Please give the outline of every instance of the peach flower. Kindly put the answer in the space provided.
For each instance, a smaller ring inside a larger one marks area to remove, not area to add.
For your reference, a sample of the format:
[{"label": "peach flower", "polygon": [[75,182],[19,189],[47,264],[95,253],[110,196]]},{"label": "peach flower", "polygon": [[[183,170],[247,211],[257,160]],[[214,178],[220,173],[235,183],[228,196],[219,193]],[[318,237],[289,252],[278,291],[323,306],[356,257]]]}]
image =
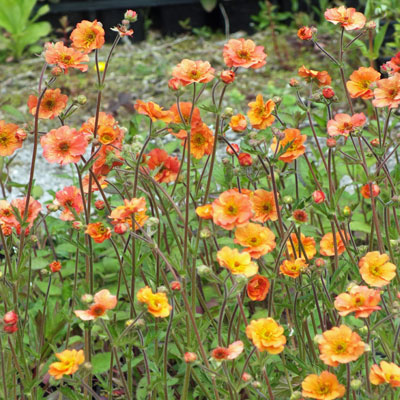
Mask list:
[{"label": "peach flower", "polygon": [[256,69],[261,67],[266,64],[266,60],[267,54],[265,54],[263,46],[256,46],[254,42],[250,39],[246,40],[243,38],[238,39],[232,39],[227,42],[224,46],[223,52],[223,56],[225,64],[229,67],[239,67]]},{"label": "peach flower", "polygon": [[187,59],[183,59],[178,65],[174,67],[172,72],[172,76],[177,79],[181,82],[184,87],[193,83],[207,83],[214,79],[214,70],[208,62],[200,61],[195,61]]},{"label": "peach flower", "polygon": [[271,100],[269,100],[265,103],[264,103],[262,94],[258,94],[255,102],[250,102],[248,105],[250,109],[247,114],[250,120],[251,125],[255,129],[264,129],[269,126],[271,126],[275,119],[272,113],[275,108],[275,103]]},{"label": "peach flower", "polygon": [[217,252],[217,259],[220,265],[228,269],[234,275],[245,275],[246,277],[250,277],[254,275],[258,272],[258,266],[255,262],[251,261],[250,254],[245,252],[241,253],[236,249],[232,249],[226,246]]},{"label": "peach flower", "polygon": [[377,251],[369,252],[364,256],[360,259],[359,263],[360,273],[364,281],[371,286],[376,287],[382,287],[388,285],[393,278],[395,277],[396,273],[396,266],[389,262],[390,258],[387,254],[382,254]]},{"label": "peach flower", "polygon": [[94,295],[94,302],[88,310],[75,310],[74,312],[77,317],[84,321],[94,320],[105,315],[107,310],[110,310],[115,308],[117,304],[117,297],[111,294],[107,289],[103,289]]},{"label": "peach flower", "polygon": [[357,98],[359,97],[366,100],[373,98],[373,92],[372,87],[373,83],[379,81],[381,74],[372,67],[360,67],[359,69],[353,72],[350,76],[350,80],[346,82],[346,85],[350,95],[353,98]]},{"label": "peach flower", "polygon": [[340,113],[335,115],[334,119],[329,120],[327,124],[327,131],[330,136],[336,136],[340,135],[346,137],[347,137],[356,130],[356,128],[362,127],[366,122],[366,116],[362,113],[355,114],[351,116],[343,113]]},{"label": "peach flower", "polygon": [[366,18],[361,12],[357,12],[355,8],[346,8],[345,6],[341,6],[336,8],[327,9],[324,14],[326,20],[334,24],[339,24],[347,31],[354,30],[358,30],[363,28],[366,22]]}]

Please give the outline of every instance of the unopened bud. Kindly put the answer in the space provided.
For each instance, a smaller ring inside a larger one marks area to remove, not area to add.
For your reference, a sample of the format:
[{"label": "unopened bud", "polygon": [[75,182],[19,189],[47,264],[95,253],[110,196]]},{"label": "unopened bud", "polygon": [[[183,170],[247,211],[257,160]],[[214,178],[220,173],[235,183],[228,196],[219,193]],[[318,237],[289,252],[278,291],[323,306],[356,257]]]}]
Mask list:
[{"label": "unopened bud", "polygon": [[350,216],[351,214],[351,208],[349,206],[345,206],[343,209],[343,215],[346,216]]},{"label": "unopened bud", "polygon": [[290,398],[290,400],[300,400],[302,397],[302,393],[300,391],[297,391],[293,392]]},{"label": "unopened bud", "polygon": [[208,276],[212,273],[212,269],[209,267],[205,265],[201,265],[197,267],[197,271],[198,275],[202,277],[204,276]]},{"label": "unopened bud", "polygon": [[292,196],[286,195],[288,196],[284,196],[283,199],[284,204],[292,204],[294,200]]},{"label": "unopened bud", "polygon": [[79,95],[78,97],[77,95],[76,102],[80,105],[85,105],[87,102],[87,97],[84,95]]},{"label": "unopened bud", "polygon": [[191,352],[186,352],[184,355],[184,361],[187,363],[192,363],[196,361],[197,359],[197,355],[195,353]]},{"label": "unopened bud", "polygon": [[206,239],[212,236],[212,232],[207,228],[203,228],[200,232],[200,236],[202,239]]},{"label": "unopened bud", "polygon": [[87,304],[92,303],[94,299],[93,295],[89,294],[83,294],[81,297],[81,301]]},{"label": "unopened bud", "polygon": [[93,367],[91,363],[89,362],[84,362],[84,364],[82,366],[84,369],[89,371],[92,370]]},{"label": "unopened bud", "polygon": [[160,286],[159,288],[158,286],[157,292],[160,293],[168,293],[168,288],[165,286]]}]

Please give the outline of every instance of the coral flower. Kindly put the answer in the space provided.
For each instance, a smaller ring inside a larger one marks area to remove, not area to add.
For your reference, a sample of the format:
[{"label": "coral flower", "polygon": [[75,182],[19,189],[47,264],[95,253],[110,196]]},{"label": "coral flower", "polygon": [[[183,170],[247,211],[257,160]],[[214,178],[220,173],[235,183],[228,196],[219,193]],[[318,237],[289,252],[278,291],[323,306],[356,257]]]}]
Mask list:
[{"label": "coral flower", "polygon": [[311,28],[307,26],[302,26],[297,32],[297,36],[302,40],[308,40],[312,39],[313,33],[312,29]]},{"label": "coral flower", "polygon": [[[100,112],[97,123],[97,133],[99,141],[103,144],[107,145],[113,143],[114,147],[119,144],[123,140],[124,136],[123,130],[119,127],[118,123],[111,114]],[[95,128],[96,118],[92,117],[81,126],[80,130],[88,139],[95,136]]]},{"label": "coral flower", "polygon": [[211,356],[215,359],[219,361],[222,360],[232,360],[237,358],[243,351],[244,347],[243,342],[239,340],[234,342],[226,348],[222,347],[218,347],[212,351]]},{"label": "coral flower", "polygon": [[96,223],[92,223],[88,224],[87,228],[84,232],[89,235],[96,243],[101,243],[111,237],[111,230],[110,228],[105,226],[102,222],[98,222]]},{"label": "coral flower", "polygon": [[[91,191],[93,192],[97,191],[101,189],[105,189],[108,185],[108,182],[106,181],[106,177],[101,175],[97,175],[99,176],[96,176],[97,182],[99,183],[99,187],[96,182],[92,176],[92,184]],[[82,182],[83,190],[85,194],[89,193],[89,183],[90,173],[83,177]]]},{"label": "coral flower", "polygon": [[251,222],[241,227],[238,227],[235,232],[235,238],[234,242],[241,245],[245,247],[244,252],[248,252],[252,258],[257,259],[266,254],[272,251],[276,246],[274,233],[268,228]]},{"label": "coral flower", "polygon": [[[20,234],[21,230],[21,225],[19,221],[21,218],[22,220],[25,213],[26,203],[27,198],[26,197],[19,199],[15,199],[11,201],[11,206],[13,210],[13,214],[15,217],[15,227],[18,234]],[[29,225],[28,226],[28,230],[32,227],[34,222],[38,216],[42,208],[42,206],[40,202],[36,200],[31,196],[29,202],[28,210],[27,214],[26,221]]]},{"label": "coral flower", "polygon": [[[366,184],[364,185],[363,185],[360,191],[362,196],[366,199],[370,199],[371,197],[371,191],[370,184]],[[376,184],[371,184],[372,188],[372,197],[376,197],[379,195],[380,191],[380,189],[378,185]]]},{"label": "coral flower", "polygon": [[270,318],[261,318],[257,320],[252,320],[250,324],[246,328],[246,334],[248,338],[252,341],[259,351],[266,351],[271,354],[278,354],[282,352],[286,343],[286,338],[283,333],[284,333],[284,328],[277,323],[274,319]]},{"label": "coral flower", "polygon": [[308,398],[320,400],[332,400],[343,397],[346,391],[345,386],[339,383],[337,377],[333,374],[327,371],[323,371],[320,375],[312,374],[308,375],[302,383],[302,395]]},{"label": "coral flower", "polygon": [[263,301],[266,297],[268,293],[270,287],[270,283],[268,279],[265,277],[260,275],[256,275],[251,278],[247,284],[247,294],[250,299],[254,301]]},{"label": "coral flower", "polygon": [[396,108],[400,105],[400,73],[397,73],[392,76],[386,79],[382,79],[377,82],[377,88],[374,89],[374,96],[373,105],[376,107],[389,107],[389,109]]},{"label": "coral flower", "polygon": [[168,317],[173,307],[169,305],[167,295],[164,293],[153,293],[150,287],[146,286],[140,289],[137,294],[137,298],[139,302],[147,304],[148,310],[153,316],[162,318]]},{"label": "coral flower", "polygon": [[235,275],[245,275],[246,277],[250,277],[254,275],[258,272],[258,266],[255,262],[251,261],[250,253],[241,253],[236,249],[232,249],[226,246],[217,252],[217,259],[220,265],[230,270],[231,273]]},{"label": "coral flower", "polygon": [[274,135],[273,141],[271,145],[271,149],[275,152],[277,144],[278,143],[278,150],[284,149],[284,153],[279,156],[279,160],[289,163],[293,161],[305,153],[305,148],[304,143],[307,137],[306,135],[301,135],[301,133],[298,129],[288,128],[283,131],[285,135],[283,139],[278,142],[276,138]]},{"label": "coral flower", "polygon": [[252,207],[254,212],[254,216],[252,217],[252,221],[254,221],[263,223],[269,220],[274,221],[278,219],[277,209],[273,192],[269,192],[263,189],[257,189],[251,198]]},{"label": "coral flower", "polygon": [[360,67],[359,69],[353,72],[350,76],[350,80],[346,82],[346,85],[349,93],[352,98],[357,98],[359,97],[366,100],[373,98],[373,90],[371,89],[373,82],[379,81],[381,74],[371,67]]},{"label": "coral flower", "polygon": [[389,284],[390,281],[395,277],[396,273],[396,266],[389,262],[389,256],[386,254],[382,254],[377,251],[369,252],[364,256],[360,259],[359,263],[360,273],[364,281],[371,286],[376,287],[382,287]]},{"label": "coral flower", "polygon": [[84,361],[84,354],[83,350],[76,351],[78,350],[72,349],[74,350],[65,350],[60,353],[56,353],[55,355],[59,361],[54,363],[50,364],[49,368],[48,373],[52,376],[57,380],[61,379],[65,375],[71,375],[77,371],[79,367]]},{"label": "coral flower", "polygon": [[49,264],[50,271],[54,273],[60,271],[62,267],[61,263],[58,261],[54,261]]},{"label": "coral flower", "polygon": [[304,271],[308,266],[303,258],[298,258],[296,259],[284,260],[282,264],[280,266],[280,272],[283,274],[292,278],[296,278],[300,276],[300,273]]},{"label": "coral flower", "polygon": [[366,286],[359,286],[355,285],[350,288],[347,293],[343,293],[337,296],[334,303],[335,308],[339,311],[339,315],[345,316],[355,311],[355,318],[366,318],[370,316],[373,311],[379,310],[382,308],[377,304],[380,302],[381,298],[379,290],[370,289]]},{"label": "coral flower", "polygon": [[225,64],[229,67],[239,67],[256,69],[261,67],[266,64],[266,60],[267,55],[264,51],[264,46],[256,46],[252,40],[246,40],[243,38],[239,39],[232,39],[227,42],[224,46],[223,52],[223,56]]},{"label": "coral flower", "polygon": [[[291,240],[287,240],[287,248],[290,258],[304,258],[304,252],[305,252],[308,260],[311,260],[316,254],[316,245],[314,237],[307,237],[303,234],[300,235],[301,245],[299,247],[298,237],[294,232],[290,236]],[[294,245],[294,250],[292,249]]]},{"label": "coral flower", "polygon": [[327,124],[327,131],[330,136],[336,136],[340,135],[346,137],[350,134],[354,132],[357,128],[362,127],[366,122],[366,116],[362,113],[355,114],[351,116],[347,114],[340,113],[335,115],[334,119],[329,120]]},{"label": "coral flower", "polygon": [[331,78],[328,72],[326,71],[319,71],[307,69],[303,64],[303,66],[299,68],[298,73],[299,76],[305,78],[307,82],[315,81],[318,85],[319,86],[329,86],[331,83]]},{"label": "coral flower", "polygon": [[[196,107],[194,107],[192,112],[192,102],[179,102],[179,111],[176,103],[171,106],[170,111],[173,115],[173,123],[179,124],[183,123],[184,124],[189,125],[190,120],[190,116],[192,113],[191,122],[191,126],[195,125],[201,122],[201,117],[199,109]],[[173,129],[169,129],[168,131],[175,136],[180,139],[185,139],[187,136],[187,131],[181,128],[178,132],[174,132]]]},{"label": "coral flower", "polygon": [[395,56],[391,58],[392,59],[381,66],[381,69],[385,71],[390,75],[394,73],[400,72],[400,52],[398,52]]},{"label": "coral flower", "polygon": [[213,146],[214,140],[214,136],[212,132],[205,123],[201,122],[192,125],[191,134],[191,153],[195,159],[199,159],[206,155],[211,154]]},{"label": "coral flower", "polygon": [[247,114],[250,120],[251,125],[255,129],[264,129],[269,126],[271,126],[275,119],[272,113],[275,108],[275,104],[272,100],[268,100],[265,104],[261,94],[258,94],[255,102],[250,102],[248,105],[250,109]]},{"label": "coral flower", "polygon": [[83,72],[87,71],[88,65],[82,63],[90,61],[88,55],[82,53],[72,48],[66,47],[61,41],[56,43],[46,43],[45,48],[45,59],[48,64],[55,65],[62,69],[66,74],[70,68],[78,69]]},{"label": "coral flower", "polygon": [[113,145],[103,145],[97,153],[93,167],[93,173],[97,176],[106,176],[114,167],[119,166],[123,164],[123,159],[121,156],[121,149],[115,146],[118,146],[114,143]]},{"label": "coral flower", "polygon": [[229,230],[247,224],[252,216],[251,203],[248,196],[240,193],[233,189],[223,192],[212,204],[213,222],[225,229]]},{"label": "coral flower", "polygon": [[340,327],[334,327],[331,329],[324,332],[319,339],[318,343],[320,352],[321,353],[320,358],[325,364],[336,368],[340,364],[345,364],[358,359],[365,351],[365,343],[361,341],[360,336],[345,325],[341,325]]},{"label": "coral flower", "polygon": [[76,49],[85,53],[89,53],[95,49],[99,49],[104,45],[105,39],[105,33],[102,25],[95,20],[93,22],[84,20],[77,24],[75,29],[71,32],[70,38],[72,42],[72,46]]},{"label": "coral flower", "polygon": [[43,148],[43,155],[46,160],[51,163],[58,163],[61,165],[65,165],[71,163],[77,163],[85,152],[88,145],[88,143],[83,133],[79,132],[73,128],[66,126],[61,126],[60,128],[51,130],[50,132],[41,137],[40,141]]},{"label": "coral flower", "polygon": [[[65,108],[67,106],[68,96],[61,94],[60,89],[48,89],[45,93],[43,97],[39,108],[39,112],[38,117],[44,119],[53,119],[59,115]],[[28,105],[29,111],[32,115],[36,115],[38,100],[37,96],[30,95],[28,99]]]},{"label": "coral flower", "polygon": [[19,129],[18,125],[10,123],[5,123],[5,120],[0,120],[0,156],[4,157],[5,156],[9,156],[13,154],[16,150],[22,147],[23,140],[19,137],[18,133]]},{"label": "coral flower", "polygon": [[173,119],[173,115],[171,111],[165,110],[157,104],[151,101],[146,103],[140,100],[137,100],[134,106],[138,113],[150,117],[153,122],[159,120],[160,120],[166,123],[170,123]]},{"label": "coral flower", "polygon": [[4,227],[8,227],[11,228],[16,226],[18,222],[16,218],[15,219],[14,211],[9,202],[5,200],[0,200],[0,222],[2,223],[3,233],[4,231]]},{"label": "coral flower", "polygon": [[82,197],[80,191],[77,187],[73,186],[68,186],[61,190],[56,193],[54,204],[63,208],[60,219],[64,221],[72,221],[76,219],[75,215],[80,213],[84,210]]},{"label": "coral flower", "polygon": [[148,153],[148,157],[146,160],[146,162],[151,171],[157,169],[157,172],[154,178],[157,182],[168,183],[176,180],[180,167],[180,163],[177,157],[173,157],[169,156],[165,150],[159,149],[154,149]]},{"label": "coral flower", "polygon": [[400,367],[395,364],[391,362],[381,361],[379,366],[376,364],[372,365],[369,376],[370,380],[373,385],[378,385],[382,384],[387,383],[393,388],[400,387]]},{"label": "coral flower", "polygon": [[247,123],[246,119],[244,115],[239,113],[240,114],[233,115],[231,118],[229,125],[234,132],[242,132],[246,129],[247,125]]},{"label": "coral flower", "polygon": [[103,289],[94,295],[94,302],[88,310],[75,310],[74,312],[77,317],[84,321],[94,320],[105,315],[107,310],[110,310],[115,308],[117,304],[117,297],[111,294],[107,289]]},{"label": "coral flower", "polygon": [[214,70],[208,62],[200,61],[195,61],[187,59],[183,59],[178,65],[173,68],[172,72],[172,76],[177,79],[181,82],[183,86],[186,86],[193,83],[207,83],[214,79]]},{"label": "coral flower", "polygon": [[212,205],[210,204],[205,204],[207,205],[199,206],[196,209],[196,213],[200,218],[205,219],[211,219],[213,218],[212,211]]},{"label": "coral flower", "polygon": [[361,12],[357,12],[355,8],[346,8],[345,6],[341,6],[337,8],[327,9],[324,14],[326,20],[334,24],[339,24],[347,31],[354,30],[358,30],[363,28],[366,22],[366,18]]},{"label": "coral flower", "polygon": [[[320,242],[320,254],[323,256],[334,256],[335,254],[335,248],[334,244],[333,235],[331,231],[323,236]],[[346,247],[342,240],[341,236],[339,232],[336,232],[336,238],[337,254],[340,255],[344,252]],[[345,232],[341,230],[342,236],[346,238]],[[348,235],[347,238],[348,240]]]}]

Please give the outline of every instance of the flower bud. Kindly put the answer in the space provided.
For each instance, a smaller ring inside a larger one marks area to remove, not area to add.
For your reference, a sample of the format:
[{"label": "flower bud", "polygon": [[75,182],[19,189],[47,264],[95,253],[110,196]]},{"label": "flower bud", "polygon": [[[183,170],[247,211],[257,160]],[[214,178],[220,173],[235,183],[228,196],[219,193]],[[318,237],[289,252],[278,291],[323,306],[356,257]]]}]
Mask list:
[{"label": "flower bud", "polygon": [[128,9],[124,14],[124,19],[132,23],[136,21],[138,17],[136,12],[130,9]]},{"label": "flower bud", "polygon": [[63,74],[63,69],[58,66],[56,66],[52,68],[51,73],[52,76],[56,77],[62,74]]},{"label": "flower bud", "polygon": [[92,303],[94,299],[93,295],[89,294],[83,294],[81,297],[81,301],[87,304]]},{"label": "flower bud", "polygon": [[87,361],[88,362],[84,362],[82,366],[82,368],[83,368],[88,371],[91,371],[93,367],[91,363]]},{"label": "flower bud", "polygon": [[313,35],[313,31],[307,26],[302,26],[297,32],[297,36],[302,40],[311,40]]},{"label": "flower bud", "polygon": [[271,130],[273,134],[273,135],[277,137],[277,139],[281,140],[284,139],[285,135],[286,134],[277,128],[273,127],[272,126]]},{"label": "flower bud", "polygon": [[18,321],[18,316],[14,311],[10,311],[6,313],[3,318],[3,322],[6,324],[12,325],[17,323]]},{"label": "flower bud", "polygon": [[368,29],[371,30],[375,30],[376,28],[376,23],[373,21],[368,21],[365,26],[367,30]]},{"label": "flower bud", "polygon": [[134,327],[138,328],[146,326],[146,323],[144,319],[140,318],[134,323]]},{"label": "flower bud", "polygon": [[220,78],[225,84],[229,84],[233,82],[235,78],[235,74],[233,71],[229,70],[225,70],[221,72],[220,77]]},{"label": "flower bud", "polygon": [[55,212],[59,210],[59,206],[55,204],[48,204],[46,207],[49,212]]},{"label": "flower bud", "polygon": [[379,139],[377,138],[373,139],[370,141],[371,146],[375,147],[379,147],[380,143],[379,145]]},{"label": "flower bud", "polygon": [[254,381],[250,384],[255,388],[259,388],[263,385],[258,381]]},{"label": "flower bud", "polygon": [[49,264],[50,271],[54,273],[60,271],[62,266],[60,265],[62,264],[58,261],[54,261]]},{"label": "flower bud", "polygon": [[203,228],[200,232],[200,236],[202,239],[206,239],[212,236],[212,232],[207,228]]},{"label": "flower bud", "polygon": [[18,129],[17,130],[15,134],[16,138],[20,141],[24,141],[27,137],[27,133],[24,129],[20,128]]},{"label": "flower bud", "polygon": [[82,222],[78,221],[74,221],[72,224],[72,226],[75,230],[79,230],[82,229],[83,226]]},{"label": "flower bud", "polygon": [[4,329],[5,332],[11,334],[17,331],[18,329],[18,328],[17,324],[13,324],[15,325],[5,325],[3,329]]},{"label": "flower bud", "polygon": [[168,86],[170,90],[175,91],[177,91],[181,89],[182,87],[182,82],[175,78],[171,78],[168,82]]},{"label": "flower bud", "polygon": [[97,200],[95,203],[95,208],[98,210],[102,210],[105,208],[105,204],[104,201],[101,200]]},{"label": "flower bud", "polygon": [[302,399],[302,393],[300,391],[297,391],[293,392],[290,398],[290,400],[298,400]]},{"label": "flower bud", "polygon": [[371,350],[371,346],[370,345],[365,343],[364,346],[364,351],[366,352],[370,352]]},{"label": "flower bud", "polygon": [[288,196],[284,196],[282,200],[283,200],[284,204],[288,204],[288,205],[293,203],[293,201],[294,201],[292,196],[286,195]]},{"label": "flower bud", "polygon": [[342,211],[344,216],[350,216],[352,212],[351,213],[351,208],[349,206],[345,206]]},{"label": "flower bud", "polygon": [[278,96],[274,96],[272,99],[272,101],[277,105],[275,106],[279,106],[282,101],[282,98]]},{"label": "flower bud", "polygon": [[87,102],[87,97],[84,95],[79,95],[78,97],[77,95],[76,102],[80,105],[85,105]]},{"label": "flower bud", "polygon": [[317,258],[315,261],[315,263],[316,267],[320,268],[325,266],[326,263],[325,260],[321,258]]},{"label": "flower bud", "polygon": [[330,99],[334,97],[335,95],[335,93],[332,88],[324,88],[322,91],[322,93],[325,99]]},{"label": "flower bud", "polygon": [[226,152],[230,155],[234,155],[235,154],[233,150],[232,151],[232,147],[234,149],[236,153],[239,153],[239,147],[236,143],[232,143],[230,147],[229,144],[226,148]]},{"label": "flower bud", "polygon": [[248,153],[240,153],[238,157],[239,164],[242,166],[248,166],[252,165],[253,161],[251,155]]},{"label": "flower bud", "polygon": [[146,228],[147,226],[149,228],[154,227],[159,225],[159,219],[155,217],[150,217],[146,222]]},{"label": "flower bud", "polygon": [[157,290],[158,293],[163,293],[167,294],[168,293],[168,289],[167,287],[162,285],[163,286],[159,286]]},{"label": "flower bud", "polygon": [[171,289],[174,291],[180,291],[181,289],[181,283],[178,281],[172,281],[170,284]]},{"label": "flower bud", "polygon": [[41,269],[40,272],[41,275],[46,275],[50,272],[46,269]]},{"label": "flower bud", "polygon": [[298,79],[297,81],[295,78],[291,78],[293,79],[290,79],[289,84],[292,87],[298,87],[299,85]]},{"label": "flower bud", "polygon": [[332,148],[334,148],[335,147],[337,143],[336,139],[332,138],[328,138],[326,142],[327,146],[327,147]]},{"label": "flower bud", "polygon": [[245,372],[242,375],[241,379],[245,382],[247,382],[251,380],[252,378],[253,377],[249,374]]},{"label": "flower bud", "polygon": [[350,385],[353,390],[357,390],[361,388],[362,382],[360,379],[354,379],[350,381]]},{"label": "flower bud", "polygon": [[205,265],[201,265],[197,267],[197,272],[199,276],[203,277],[208,276],[212,273],[212,269],[209,267]]},{"label": "flower bud", "polygon": [[123,234],[128,231],[128,230],[130,227],[128,223],[119,223],[114,226],[114,232],[118,234]]},{"label": "flower bud", "polygon": [[234,110],[230,107],[226,107],[223,112],[221,116],[224,118],[231,118],[233,116]]},{"label": "flower bud", "polygon": [[326,198],[326,197],[323,191],[319,190],[315,191],[314,191],[312,195],[313,200],[316,204],[320,204],[324,202]]},{"label": "flower bud", "polygon": [[187,363],[192,363],[196,361],[197,359],[197,355],[195,353],[191,352],[186,352],[184,355],[184,361]]},{"label": "flower bud", "polygon": [[308,221],[308,217],[307,213],[303,210],[297,209],[298,210],[294,210],[292,214],[293,218],[296,222],[303,223],[307,222]]}]

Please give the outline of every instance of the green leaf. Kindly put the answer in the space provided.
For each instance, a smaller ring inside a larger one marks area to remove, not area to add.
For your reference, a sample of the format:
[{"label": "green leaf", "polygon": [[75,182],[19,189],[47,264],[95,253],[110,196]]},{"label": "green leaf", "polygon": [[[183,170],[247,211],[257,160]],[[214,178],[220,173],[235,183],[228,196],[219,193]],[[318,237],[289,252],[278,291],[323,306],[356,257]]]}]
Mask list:
[{"label": "green leaf", "polygon": [[95,355],[92,359],[93,370],[93,374],[101,374],[109,370],[110,366],[111,358],[111,352],[106,352],[108,353],[100,353]]},{"label": "green leaf", "polygon": [[25,116],[21,111],[14,107],[10,105],[5,105],[1,107],[2,111],[14,117],[17,122],[25,122]]},{"label": "green leaf", "polygon": [[217,0],[200,0],[201,3],[204,9],[208,12],[209,12],[213,11],[217,4]]}]

